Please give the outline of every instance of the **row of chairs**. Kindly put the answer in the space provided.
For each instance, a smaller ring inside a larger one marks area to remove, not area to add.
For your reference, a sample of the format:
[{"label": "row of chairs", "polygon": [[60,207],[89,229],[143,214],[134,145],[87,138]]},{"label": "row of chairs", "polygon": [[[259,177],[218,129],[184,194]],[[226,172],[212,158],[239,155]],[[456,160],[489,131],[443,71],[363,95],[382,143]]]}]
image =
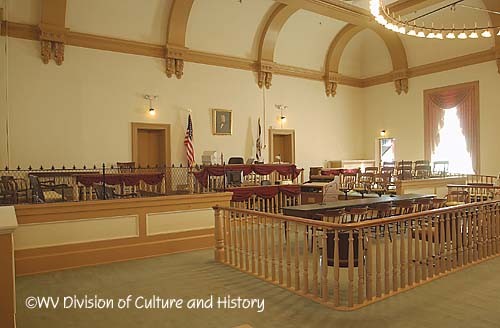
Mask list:
[{"label": "row of chairs", "polygon": [[374,204],[366,207],[355,207],[344,209],[338,209],[326,211],[324,214],[319,214],[317,219],[327,222],[340,224],[361,222],[366,220],[383,218],[396,215],[402,215],[439,208],[446,206],[447,198],[421,198],[423,199],[409,200],[403,200],[385,203]]}]

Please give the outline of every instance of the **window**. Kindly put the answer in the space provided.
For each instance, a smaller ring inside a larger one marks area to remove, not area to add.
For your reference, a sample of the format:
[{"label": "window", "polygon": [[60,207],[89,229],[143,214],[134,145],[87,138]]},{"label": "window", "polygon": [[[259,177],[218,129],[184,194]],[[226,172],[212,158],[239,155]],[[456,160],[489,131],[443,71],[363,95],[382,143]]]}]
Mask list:
[{"label": "window", "polygon": [[425,159],[434,161],[443,160],[449,161],[449,171],[455,173],[479,174],[480,165],[479,124],[479,81],[424,91],[424,143]]},{"label": "window", "polygon": [[451,173],[474,174],[472,163],[472,159],[470,154],[467,150],[466,140],[461,127],[456,107],[448,109],[444,109],[443,127],[439,131],[439,142],[432,155],[432,161],[449,161],[449,166],[448,171]]}]

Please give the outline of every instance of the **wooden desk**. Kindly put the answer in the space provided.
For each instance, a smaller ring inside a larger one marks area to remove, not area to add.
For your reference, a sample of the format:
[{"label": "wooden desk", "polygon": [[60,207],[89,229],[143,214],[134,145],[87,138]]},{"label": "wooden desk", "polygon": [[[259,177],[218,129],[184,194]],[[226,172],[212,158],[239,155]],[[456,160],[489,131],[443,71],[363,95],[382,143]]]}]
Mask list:
[{"label": "wooden desk", "polygon": [[447,192],[447,188],[448,184],[465,184],[466,180],[466,177],[458,176],[452,176],[448,177],[431,178],[423,179],[399,180],[396,183],[396,191],[397,195],[402,195],[406,193],[425,193],[432,192],[440,197],[444,197]]},{"label": "wooden desk", "polygon": [[362,207],[374,204],[385,203],[402,200],[411,200],[425,198],[432,198],[436,196],[433,194],[428,194],[424,195],[418,194],[405,194],[407,195],[389,196],[384,196],[377,198],[368,198],[347,200],[335,202],[329,202],[324,205],[320,204],[310,204],[286,207],[283,208],[283,214],[289,216],[301,217],[303,218],[314,219],[317,214],[321,214],[328,210],[353,207]]}]

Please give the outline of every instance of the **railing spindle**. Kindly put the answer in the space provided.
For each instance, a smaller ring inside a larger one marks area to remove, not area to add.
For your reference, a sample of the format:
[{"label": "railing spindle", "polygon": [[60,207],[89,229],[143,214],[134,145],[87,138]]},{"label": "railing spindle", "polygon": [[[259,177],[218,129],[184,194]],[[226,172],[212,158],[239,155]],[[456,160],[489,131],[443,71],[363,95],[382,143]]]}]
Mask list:
[{"label": "railing spindle", "polygon": [[364,301],[365,286],[364,281],[364,276],[365,272],[364,265],[364,245],[363,247],[364,241],[363,243],[364,235],[364,228],[360,228],[358,232],[358,287],[358,304],[362,304]]},{"label": "railing spindle", "polygon": [[334,287],[333,285],[334,291],[334,304],[335,306],[339,306],[340,302],[340,285],[339,280],[340,276],[339,263],[339,232],[336,228],[334,234],[334,248],[333,252],[334,256]]},{"label": "railing spindle", "polygon": [[389,250],[390,246],[389,239],[389,235],[388,226],[386,223],[384,226],[384,279],[385,277],[384,284],[384,292],[385,294],[389,294],[390,290],[390,266],[389,259],[390,261]]},{"label": "railing spindle", "polygon": [[300,245],[299,236],[299,227],[298,223],[295,223],[295,249],[294,253],[295,267],[295,288],[296,290],[300,290],[300,264],[299,255],[300,257],[299,250],[299,243]]},{"label": "railing spindle", "polygon": [[349,230],[348,239],[348,296],[348,307],[353,307],[354,287],[354,245],[353,230],[351,229]]},{"label": "railing spindle", "polygon": [[303,293],[306,294],[309,292],[309,275],[308,277],[309,261],[309,228],[306,224],[306,226],[304,226],[303,243],[304,247],[303,254],[303,284],[302,282]]}]

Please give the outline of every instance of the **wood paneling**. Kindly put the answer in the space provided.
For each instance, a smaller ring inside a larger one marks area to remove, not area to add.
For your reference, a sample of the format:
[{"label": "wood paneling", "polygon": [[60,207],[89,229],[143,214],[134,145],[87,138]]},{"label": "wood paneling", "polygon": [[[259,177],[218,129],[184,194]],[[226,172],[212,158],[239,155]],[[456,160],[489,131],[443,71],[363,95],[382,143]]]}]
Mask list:
[{"label": "wood paneling", "polygon": [[139,217],[139,236],[109,240],[93,241],[20,250],[15,250],[16,268],[16,275],[25,275],[85,266],[154,256],[197,249],[209,248],[213,246],[213,228],[202,227],[188,231],[148,235],[146,217],[148,213],[160,213],[212,208],[217,205],[229,206],[232,193],[214,193],[208,194],[176,195],[172,196],[114,200],[30,205],[22,205],[16,206],[16,214],[21,227],[26,224],[39,223],[66,222],[70,223],[90,219],[134,215]]}]

